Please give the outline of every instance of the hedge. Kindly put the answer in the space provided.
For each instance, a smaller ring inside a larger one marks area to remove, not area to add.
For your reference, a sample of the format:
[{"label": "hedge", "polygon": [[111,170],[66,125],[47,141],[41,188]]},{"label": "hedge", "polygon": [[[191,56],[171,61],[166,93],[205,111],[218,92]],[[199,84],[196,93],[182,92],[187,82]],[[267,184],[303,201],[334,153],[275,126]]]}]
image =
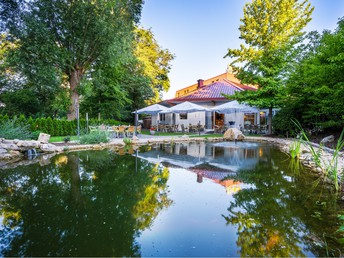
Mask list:
[{"label": "hedge", "polygon": [[[41,132],[46,133],[52,136],[64,136],[77,135],[77,120],[71,120],[71,121],[64,119],[54,119],[50,117],[44,118],[34,118],[30,117],[26,118],[23,114],[18,117],[12,117],[10,118],[7,114],[5,115],[0,114],[0,125],[9,120],[15,119],[17,126],[24,126],[28,125],[28,127],[32,133],[36,132]],[[95,126],[103,124],[108,125],[116,125],[125,124],[121,122],[113,119],[100,120],[99,122],[97,119],[89,119],[88,124],[90,126]],[[80,132],[84,133],[88,132],[86,119],[80,119]]]}]

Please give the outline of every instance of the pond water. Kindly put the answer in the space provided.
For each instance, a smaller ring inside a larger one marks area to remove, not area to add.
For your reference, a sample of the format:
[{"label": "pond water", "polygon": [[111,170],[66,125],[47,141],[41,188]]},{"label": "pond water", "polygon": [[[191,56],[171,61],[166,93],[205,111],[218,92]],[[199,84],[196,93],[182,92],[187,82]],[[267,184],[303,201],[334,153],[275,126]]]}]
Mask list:
[{"label": "pond water", "polygon": [[343,213],[344,206],[337,202],[330,188],[317,180],[313,175],[272,146],[255,143],[190,143],[141,147],[137,152],[129,149],[118,152],[112,150],[75,152],[55,156],[48,160],[14,168],[0,169],[0,205],[1,211],[0,224],[0,256],[6,256],[327,256],[343,254],[344,247],[337,243],[339,223],[337,215]]}]

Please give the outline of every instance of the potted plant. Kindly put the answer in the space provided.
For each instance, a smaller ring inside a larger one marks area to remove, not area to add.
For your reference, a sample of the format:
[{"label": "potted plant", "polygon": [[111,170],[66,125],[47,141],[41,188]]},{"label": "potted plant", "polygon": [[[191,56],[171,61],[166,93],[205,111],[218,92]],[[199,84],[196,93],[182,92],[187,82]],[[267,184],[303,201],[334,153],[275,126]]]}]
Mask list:
[{"label": "potted plant", "polygon": [[150,134],[153,135],[155,134],[156,128],[155,126],[151,126],[150,129]]}]

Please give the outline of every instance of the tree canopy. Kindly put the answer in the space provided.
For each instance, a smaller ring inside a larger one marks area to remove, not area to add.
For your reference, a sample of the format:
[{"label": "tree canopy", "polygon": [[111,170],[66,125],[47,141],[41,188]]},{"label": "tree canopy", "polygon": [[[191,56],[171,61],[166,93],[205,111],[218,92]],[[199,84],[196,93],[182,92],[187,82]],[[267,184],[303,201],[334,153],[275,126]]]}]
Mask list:
[{"label": "tree canopy", "polygon": [[294,47],[296,43],[300,42],[303,29],[311,19],[311,14],[313,9],[307,0],[300,2],[296,0],[255,0],[245,5],[244,10],[244,16],[241,20],[242,24],[239,28],[241,34],[240,38],[245,41],[245,45],[241,44],[240,49],[229,49],[225,57],[235,58],[231,64],[240,64],[233,69],[238,72],[237,77],[244,83],[252,84],[258,87],[258,91],[246,91],[235,94],[232,98],[234,98],[262,108],[269,108],[269,133],[271,133],[272,125],[272,108],[280,105],[280,100],[284,93],[285,89],[283,85],[289,63],[294,55]]},{"label": "tree canopy", "polygon": [[84,1],[41,0],[27,1],[18,0],[8,1],[3,0],[1,12],[8,14],[3,16],[1,23],[3,30],[8,32],[7,40],[11,42],[18,41],[18,48],[12,53],[11,60],[12,64],[25,83],[26,87],[32,86],[39,94],[55,95],[57,90],[62,86],[69,90],[68,94],[70,101],[68,116],[71,119],[75,118],[79,99],[81,80],[94,74],[94,69],[106,60],[112,62],[120,59],[131,43],[134,24],[139,21],[142,5],[142,0]]},{"label": "tree canopy", "polygon": [[152,104],[161,101],[163,91],[167,91],[170,87],[170,82],[168,76],[168,74],[171,68],[170,61],[174,60],[174,55],[170,53],[167,49],[162,49],[154,38],[154,36],[151,30],[146,30],[142,28],[137,28],[135,31],[135,39],[136,45],[135,50],[135,54],[143,67],[145,75],[149,78],[150,82],[150,86],[153,92],[154,96],[150,99],[148,104]]},{"label": "tree canopy", "polygon": [[298,117],[307,128],[311,128],[320,127],[324,129],[329,128],[342,128],[344,125],[344,104],[343,100],[344,92],[344,54],[344,22],[343,18],[339,20],[337,29],[333,32],[329,31],[324,31],[322,35],[316,32],[309,33],[307,39],[307,44],[300,46],[299,58],[298,62],[294,65],[294,69],[287,82],[287,86],[286,105],[289,109],[298,110]]}]

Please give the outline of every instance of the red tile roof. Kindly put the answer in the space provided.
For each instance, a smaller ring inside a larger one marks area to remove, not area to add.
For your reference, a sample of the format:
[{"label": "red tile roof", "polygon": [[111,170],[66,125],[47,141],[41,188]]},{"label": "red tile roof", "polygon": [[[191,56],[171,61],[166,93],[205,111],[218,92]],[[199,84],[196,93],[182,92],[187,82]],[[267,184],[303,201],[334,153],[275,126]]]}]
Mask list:
[{"label": "red tile roof", "polygon": [[197,89],[197,90],[186,96],[179,97],[172,99],[168,100],[168,102],[179,102],[188,101],[192,102],[197,101],[201,101],[222,100],[226,100],[226,99],[222,94],[232,95],[236,92],[246,90],[256,90],[255,88],[230,81],[226,79],[223,79],[223,80],[207,85]]}]

